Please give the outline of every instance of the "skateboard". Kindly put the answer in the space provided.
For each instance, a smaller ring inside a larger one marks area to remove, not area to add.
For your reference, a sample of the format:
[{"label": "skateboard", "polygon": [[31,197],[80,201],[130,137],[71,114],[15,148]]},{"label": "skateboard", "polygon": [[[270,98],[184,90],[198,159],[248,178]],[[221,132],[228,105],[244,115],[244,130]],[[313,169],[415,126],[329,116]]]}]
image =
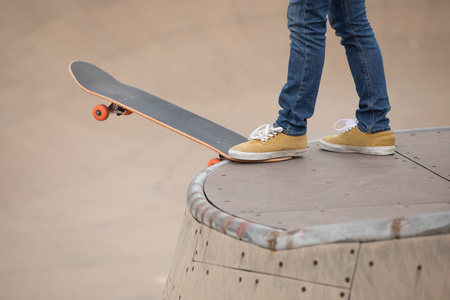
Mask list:
[{"label": "skateboard", "polygon": [[[134,113],[154,122],[194,141],[218,153],[220,157],[210,160],[208,166],[225,159],[240,162],[251,162],[231,158],[228,154],[228,150],[235,145],[247,141],[247,138],[239,134],[180,107],[146,92],[131,86],[121,83],[109,74],[97,67],[89,63],[81,61],[76,61],[71,63],[69,69],[72,76],[76,83],[85,91],[112,103],[108,106],[101,104],[94,107],[93,112],[94,118],[100,121],[106,120],[110,114],[123,115],[127,115]],[[285,158],[265,160],[255,162],[270,162],[286,160],[292,157],[285,157]]]}]

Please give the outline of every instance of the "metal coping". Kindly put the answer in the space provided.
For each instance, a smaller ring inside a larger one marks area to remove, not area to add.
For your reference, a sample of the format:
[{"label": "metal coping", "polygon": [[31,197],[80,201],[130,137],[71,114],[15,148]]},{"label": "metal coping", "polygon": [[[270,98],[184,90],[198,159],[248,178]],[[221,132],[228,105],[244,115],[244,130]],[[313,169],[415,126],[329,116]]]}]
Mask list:
[{"label": "metal coping", "polygon": [[[230,163],[230,161],[223,161],[204,170],[193,179],[189,186],[187,194],[187,203],[192,216],[200,223],[217,231],[239,240],[275,251],[286,250],[309,246],[332,243],[353,242],[367,242],[448,233],[450,232],[450,211],[389,219],[383,219],[359,222],[324,225],[300,228],[295,230],[286,231],[247,221],[243,219],[229,214],[221,210],[208,201],[204,191],[204,186],[207,179],[214,171]],[[450,130],[450,127],[417,129],[394,131],[397,133],[401,133],[443,130]]]}]

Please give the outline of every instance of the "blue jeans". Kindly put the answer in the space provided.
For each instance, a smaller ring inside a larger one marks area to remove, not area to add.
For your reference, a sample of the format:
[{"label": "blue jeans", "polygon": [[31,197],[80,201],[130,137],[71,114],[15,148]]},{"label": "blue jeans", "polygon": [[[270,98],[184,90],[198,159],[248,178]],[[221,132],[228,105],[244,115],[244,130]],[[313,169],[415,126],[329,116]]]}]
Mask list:
[{"label": "blue jeans", "polygon": [[280,93],[279,102],[281,109],[277,120],[274,125],[282,127],[285,134],[296,136],[304,135],[307,130],[307,120],[313,115],[324,63],[325,51],[325,39],[327,16],[328,14],[331,27],[335,30],[337,36],[341,37],[341,43],[345,48],[347,58],[356,87],[359,98],[359,107],[356,112],[356,116],[360,130],[369,133],[379,132],[389,130],[389,119],[385,116],[390,110],[381,52],[369,22],[366,15],[365,0],[290,0],[288,11],[288,27],[290,31],[291,46],[287,82]]}]

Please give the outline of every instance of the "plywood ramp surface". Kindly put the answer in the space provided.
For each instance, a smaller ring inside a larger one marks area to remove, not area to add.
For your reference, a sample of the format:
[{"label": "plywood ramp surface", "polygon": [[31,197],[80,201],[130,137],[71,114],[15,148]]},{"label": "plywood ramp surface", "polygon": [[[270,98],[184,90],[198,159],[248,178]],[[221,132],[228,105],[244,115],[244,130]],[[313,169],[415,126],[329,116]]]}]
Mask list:
[{"label": "plywood ramp surface", "polygon": [[450,211],[450,130],[425,131],[397,133],[397,148],[395,154],[387,157],[327,152],[320,149],[317,143],[311,143],[304,157],[285,162],[273,164],[230,164],[218,169],[209,177],[205,186],[205,194],[212,204],[225,212],[252,222],[286,230],[322,225],[397,218],[435,212]]}]

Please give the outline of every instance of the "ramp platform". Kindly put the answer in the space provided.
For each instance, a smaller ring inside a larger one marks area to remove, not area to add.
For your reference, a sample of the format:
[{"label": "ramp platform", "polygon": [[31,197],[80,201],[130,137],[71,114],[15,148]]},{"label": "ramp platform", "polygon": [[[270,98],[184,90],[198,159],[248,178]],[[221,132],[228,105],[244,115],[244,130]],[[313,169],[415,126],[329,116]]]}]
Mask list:
[{"label": "ramp platform", "polygon": [[175,259],[164,292],[164,299],[296,299],[299,295],[306,299],[443,299],[450,293],[450,128],[396,131],[397,145],[395,154],[387,157],[334,153],[321,150],[316,142],[309,143],[309,149],[304,157],[284,162],[269,164],[244,164],[223,162],[205,170],[192,181],[188,193],[188,205]]}]

